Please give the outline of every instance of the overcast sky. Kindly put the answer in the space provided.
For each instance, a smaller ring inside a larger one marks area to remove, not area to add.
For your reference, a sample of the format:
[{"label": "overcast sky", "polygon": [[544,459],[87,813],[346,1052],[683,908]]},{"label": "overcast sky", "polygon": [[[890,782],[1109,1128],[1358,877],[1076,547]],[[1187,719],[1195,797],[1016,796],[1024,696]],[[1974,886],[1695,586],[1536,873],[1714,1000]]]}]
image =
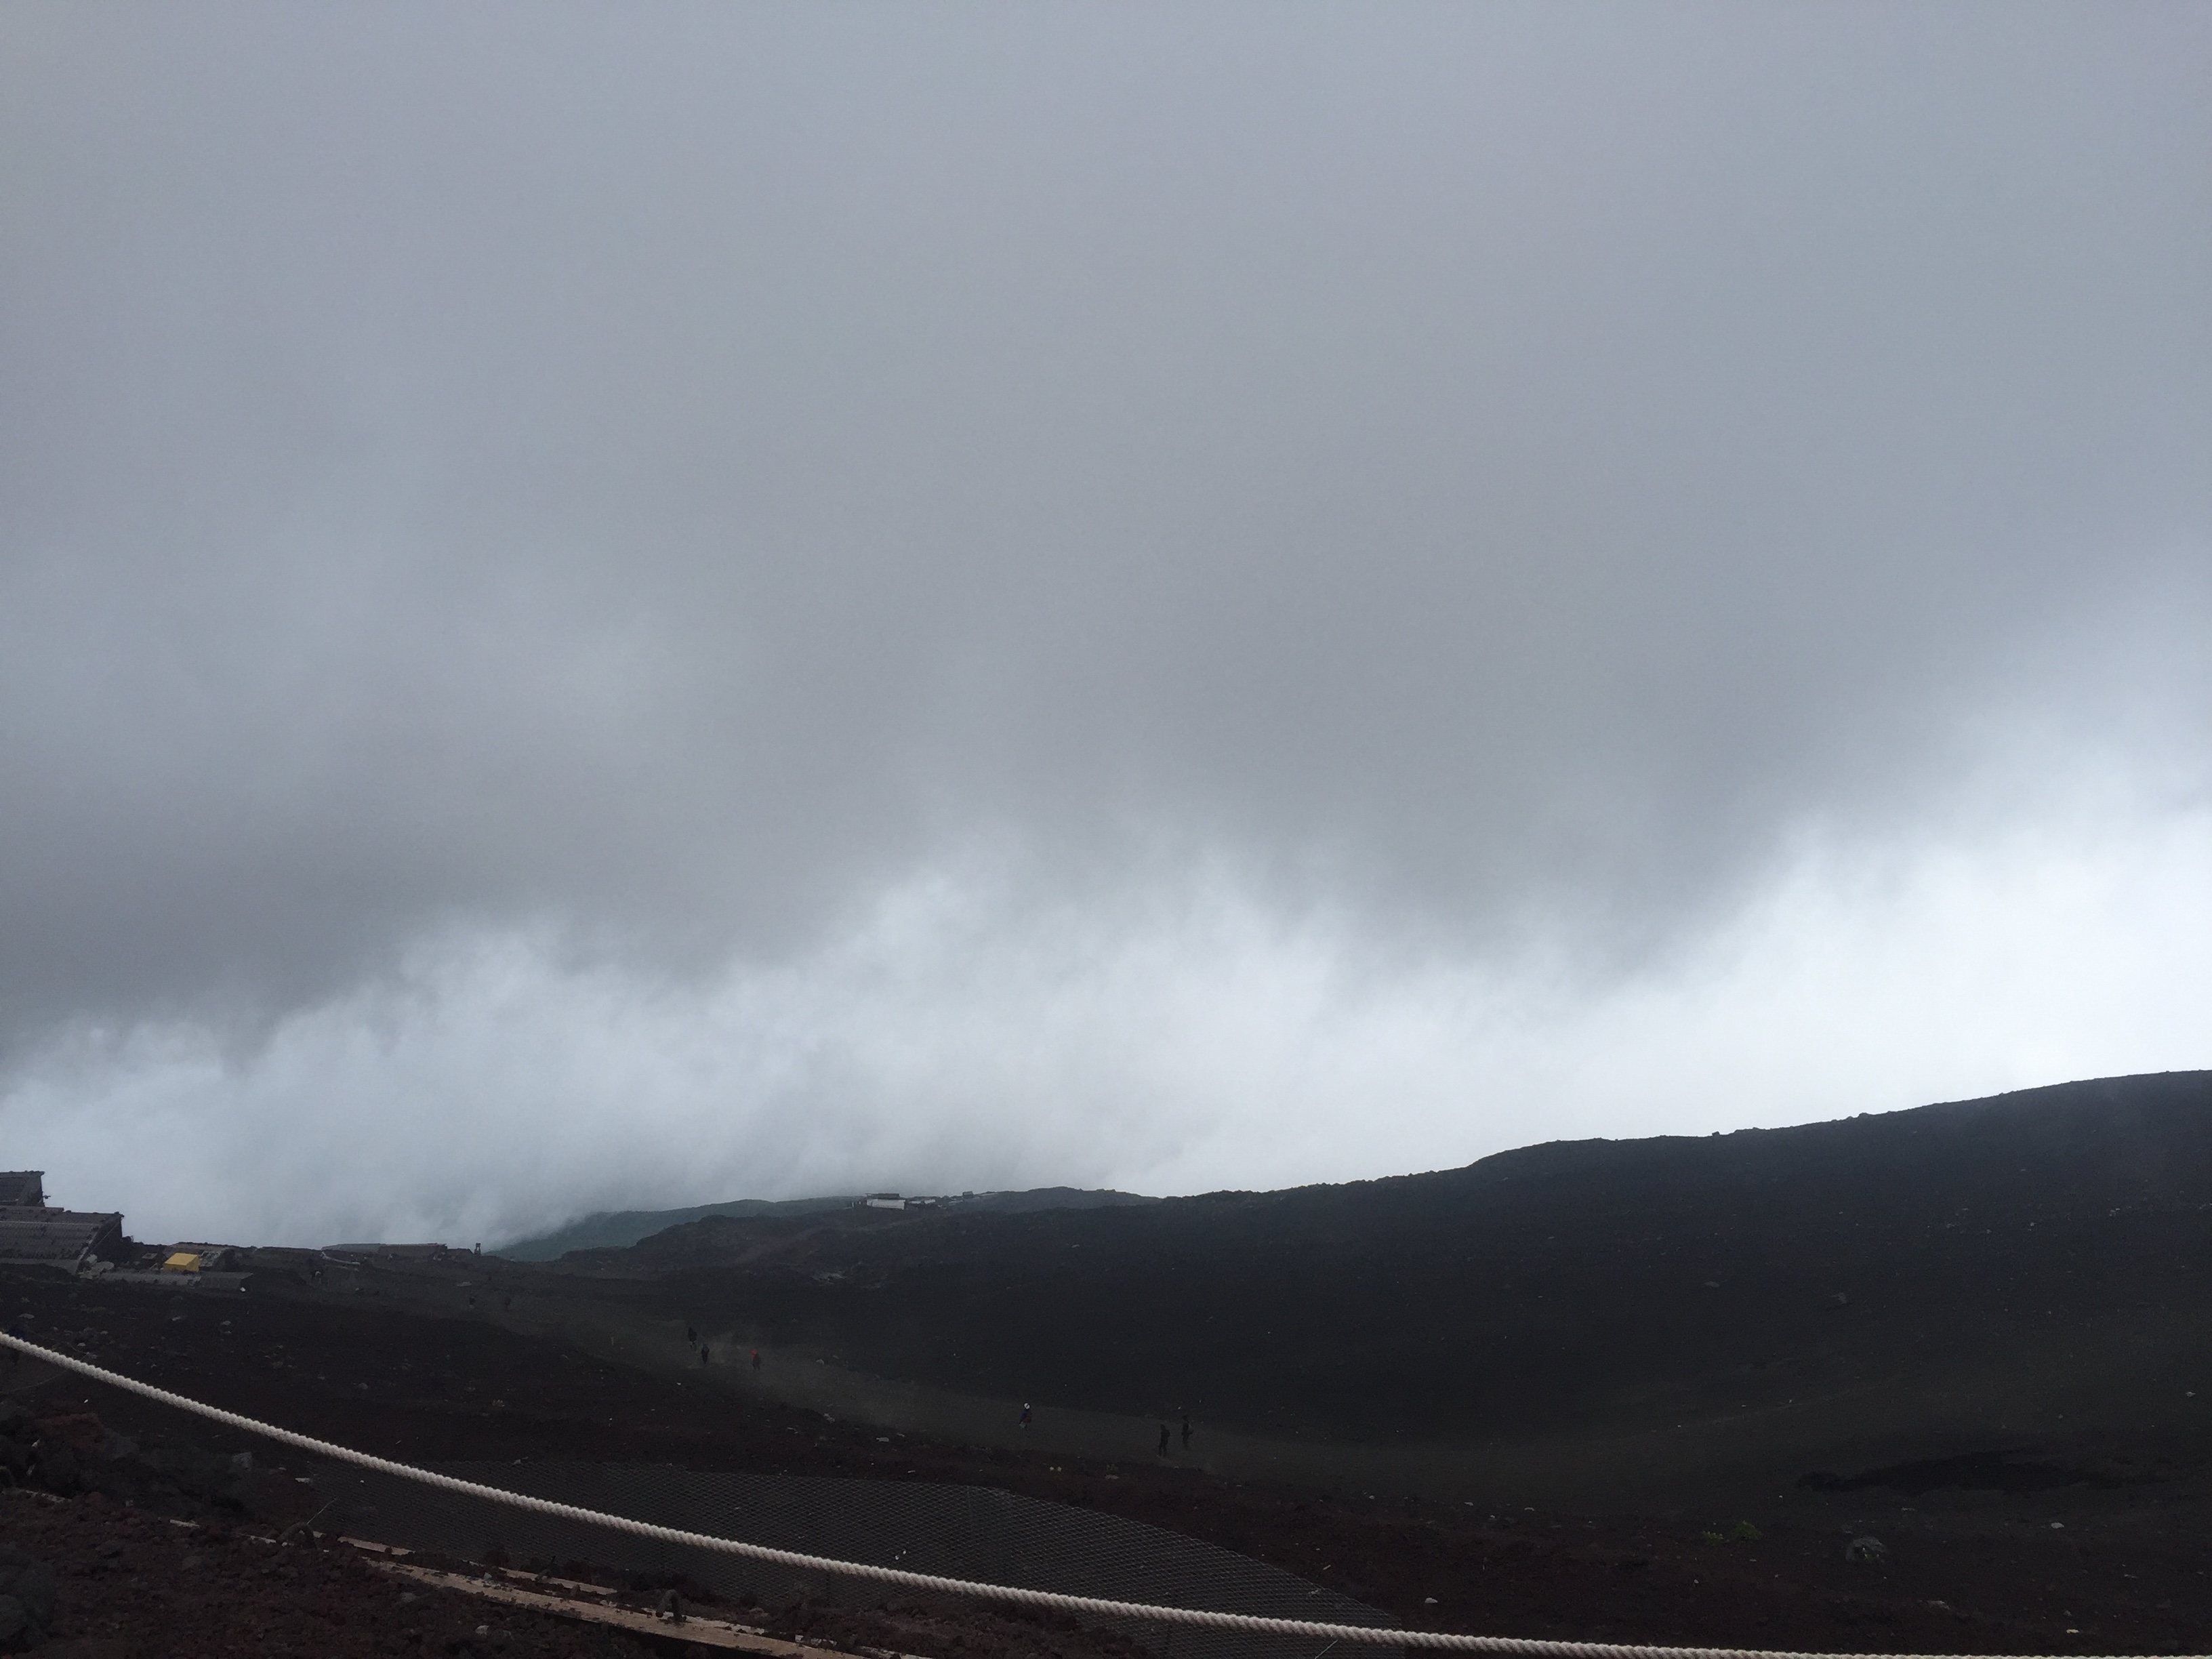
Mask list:
[{"label": "overcast sky", "polygon": [[0,20],[0,1153],[145,1237],[509,1239],[587,1210],[870,1188],[1266,1187],[1450,1165],[1531,1140],[1780,1124],[2087,1075],[2212,1066],[2212,15],[2207,5],[495,5],[14,4]]}]

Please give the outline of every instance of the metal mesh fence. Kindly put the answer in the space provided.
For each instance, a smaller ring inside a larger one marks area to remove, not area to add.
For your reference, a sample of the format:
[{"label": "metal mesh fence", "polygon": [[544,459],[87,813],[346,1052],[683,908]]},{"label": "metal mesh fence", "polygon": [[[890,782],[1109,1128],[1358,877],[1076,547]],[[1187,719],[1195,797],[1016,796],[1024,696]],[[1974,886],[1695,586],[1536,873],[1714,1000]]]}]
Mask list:
[{"label": "metal mesh fence", "polygon": [[[1358,1601],[1229,1550],[1134,1521],[998,1490],[948,1484],[698,1472],[665,1466],[547,1462],[519,1464],[450,1462],[426,1466],[471,1481],[667,1526],[870,1565],[1099,1598],[1381,1628],[1395,1622]],[[317,1478],[342,1531],[385,1543],[478,1562],[496,1549],[514,1565],[559,1568],[576,1560],[647,1578],[686,1578],[727,1602],[750,1601],[770,1610],[803,1601],[834,1607],[872,1607],[885,1598],[882,1586],[566,1522],[368,1472],[327,1465]],[[1329,1643],[1176,1626],[1151,1620],[1100,1618],[1090,1621],[1172,1659],[1318,1659]]]}]

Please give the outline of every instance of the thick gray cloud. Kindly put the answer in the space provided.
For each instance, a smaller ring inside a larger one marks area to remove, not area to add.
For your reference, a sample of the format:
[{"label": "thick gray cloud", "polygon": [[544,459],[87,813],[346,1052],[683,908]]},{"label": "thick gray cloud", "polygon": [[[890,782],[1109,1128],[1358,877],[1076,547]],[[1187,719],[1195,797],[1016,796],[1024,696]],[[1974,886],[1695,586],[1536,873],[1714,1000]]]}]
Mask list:
[{"label": "thick gray cloud", "polygon": [[[559,983],[610,971],[681,994],[836,959],[933,880],[980,884],[998,921],[948,979],[1060,917],[1085,937],[1231,889],[1267,929],[1317,926],[1384,978],[1534,957],[1662,976],[1820,846],[1908,848],[2081,817],[2086,790],[2194,870],[2212,757],[2211,103],[2203,8],[1569,9],[1521,8],[9,8],[0,28],[0,1037],[26,1099],[96,1135],[144,1031],[204,1031],[239,1067],[288,1019],[333,1020],[462,940],[536,939]],[[866,1048],[872,980],[822,969],[840,1043]],[[998,969],[973,975],[979,1050],[1014,1016]],[[1091,1062],[1073,1041],[1020,1084],[1041,1099]],[[1184,1095],[1239,1074],[1233,1034]],[[805,1152],[773,1178],[832,1180],[838,1163]]]}]

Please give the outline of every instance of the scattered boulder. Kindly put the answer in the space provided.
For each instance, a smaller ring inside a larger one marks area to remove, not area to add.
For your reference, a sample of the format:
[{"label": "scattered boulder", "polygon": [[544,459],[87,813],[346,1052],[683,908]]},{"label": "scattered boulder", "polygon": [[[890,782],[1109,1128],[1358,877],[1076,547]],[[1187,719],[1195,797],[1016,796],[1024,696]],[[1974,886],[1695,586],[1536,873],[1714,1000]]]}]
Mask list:
[{"label": "scattered boulder", "polygon": [[1864,1535],[1853,1540],[1846,1546],[1844,1555],[1847,1561],[1868,1564],[1877,1564],[1887,1560],[1889,1554],[1888,1547],[1877,1537]]},{"label": "scattered boulder", "polygon": [[143,1443],[123,1435],[110,1434],[104,1438],[98,1458],[87,1461],[78,1477],[82,1486],[118,1499],[175,1493],[225,1508],[239,1508],[252,1475],[252,1464],[240,1456],[216,1454],[187,1443],[151,1440]]},{"label": "scattered boulder", "polygon": [[224,1508],[240,1507],[255,1469],[250,1452],[224,1455],[185,1442],[137,1438],[109,1430],[95,1415],[80,1411],[38,1417],[13,1400],[0,1400],[0,1484],[33,1484],[64,1497],[93,1491],[118,1500],[179,1495]]},{"label": "scattered boulder", "polygon": [[190,1496],[227,1506],[237,1506],[240,1499],[243,1472],[237,1468],[231,1458],[186,1443],[150,1443],[135,1461]]}]

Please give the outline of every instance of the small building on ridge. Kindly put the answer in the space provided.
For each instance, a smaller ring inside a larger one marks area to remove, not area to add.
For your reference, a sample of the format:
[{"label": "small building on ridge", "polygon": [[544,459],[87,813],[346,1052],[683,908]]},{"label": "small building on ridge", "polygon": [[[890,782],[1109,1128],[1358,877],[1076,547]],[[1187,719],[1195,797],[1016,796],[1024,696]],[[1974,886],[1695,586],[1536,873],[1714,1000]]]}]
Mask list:
[{"label": "small building on ridge", "polygon": [[0,1264],[44,1266],[74,1273],[94,1261],[113,1264],[126,1254],[119,1212],[79,1212],[46,1206],[41,1171],[0,1172]]}]

